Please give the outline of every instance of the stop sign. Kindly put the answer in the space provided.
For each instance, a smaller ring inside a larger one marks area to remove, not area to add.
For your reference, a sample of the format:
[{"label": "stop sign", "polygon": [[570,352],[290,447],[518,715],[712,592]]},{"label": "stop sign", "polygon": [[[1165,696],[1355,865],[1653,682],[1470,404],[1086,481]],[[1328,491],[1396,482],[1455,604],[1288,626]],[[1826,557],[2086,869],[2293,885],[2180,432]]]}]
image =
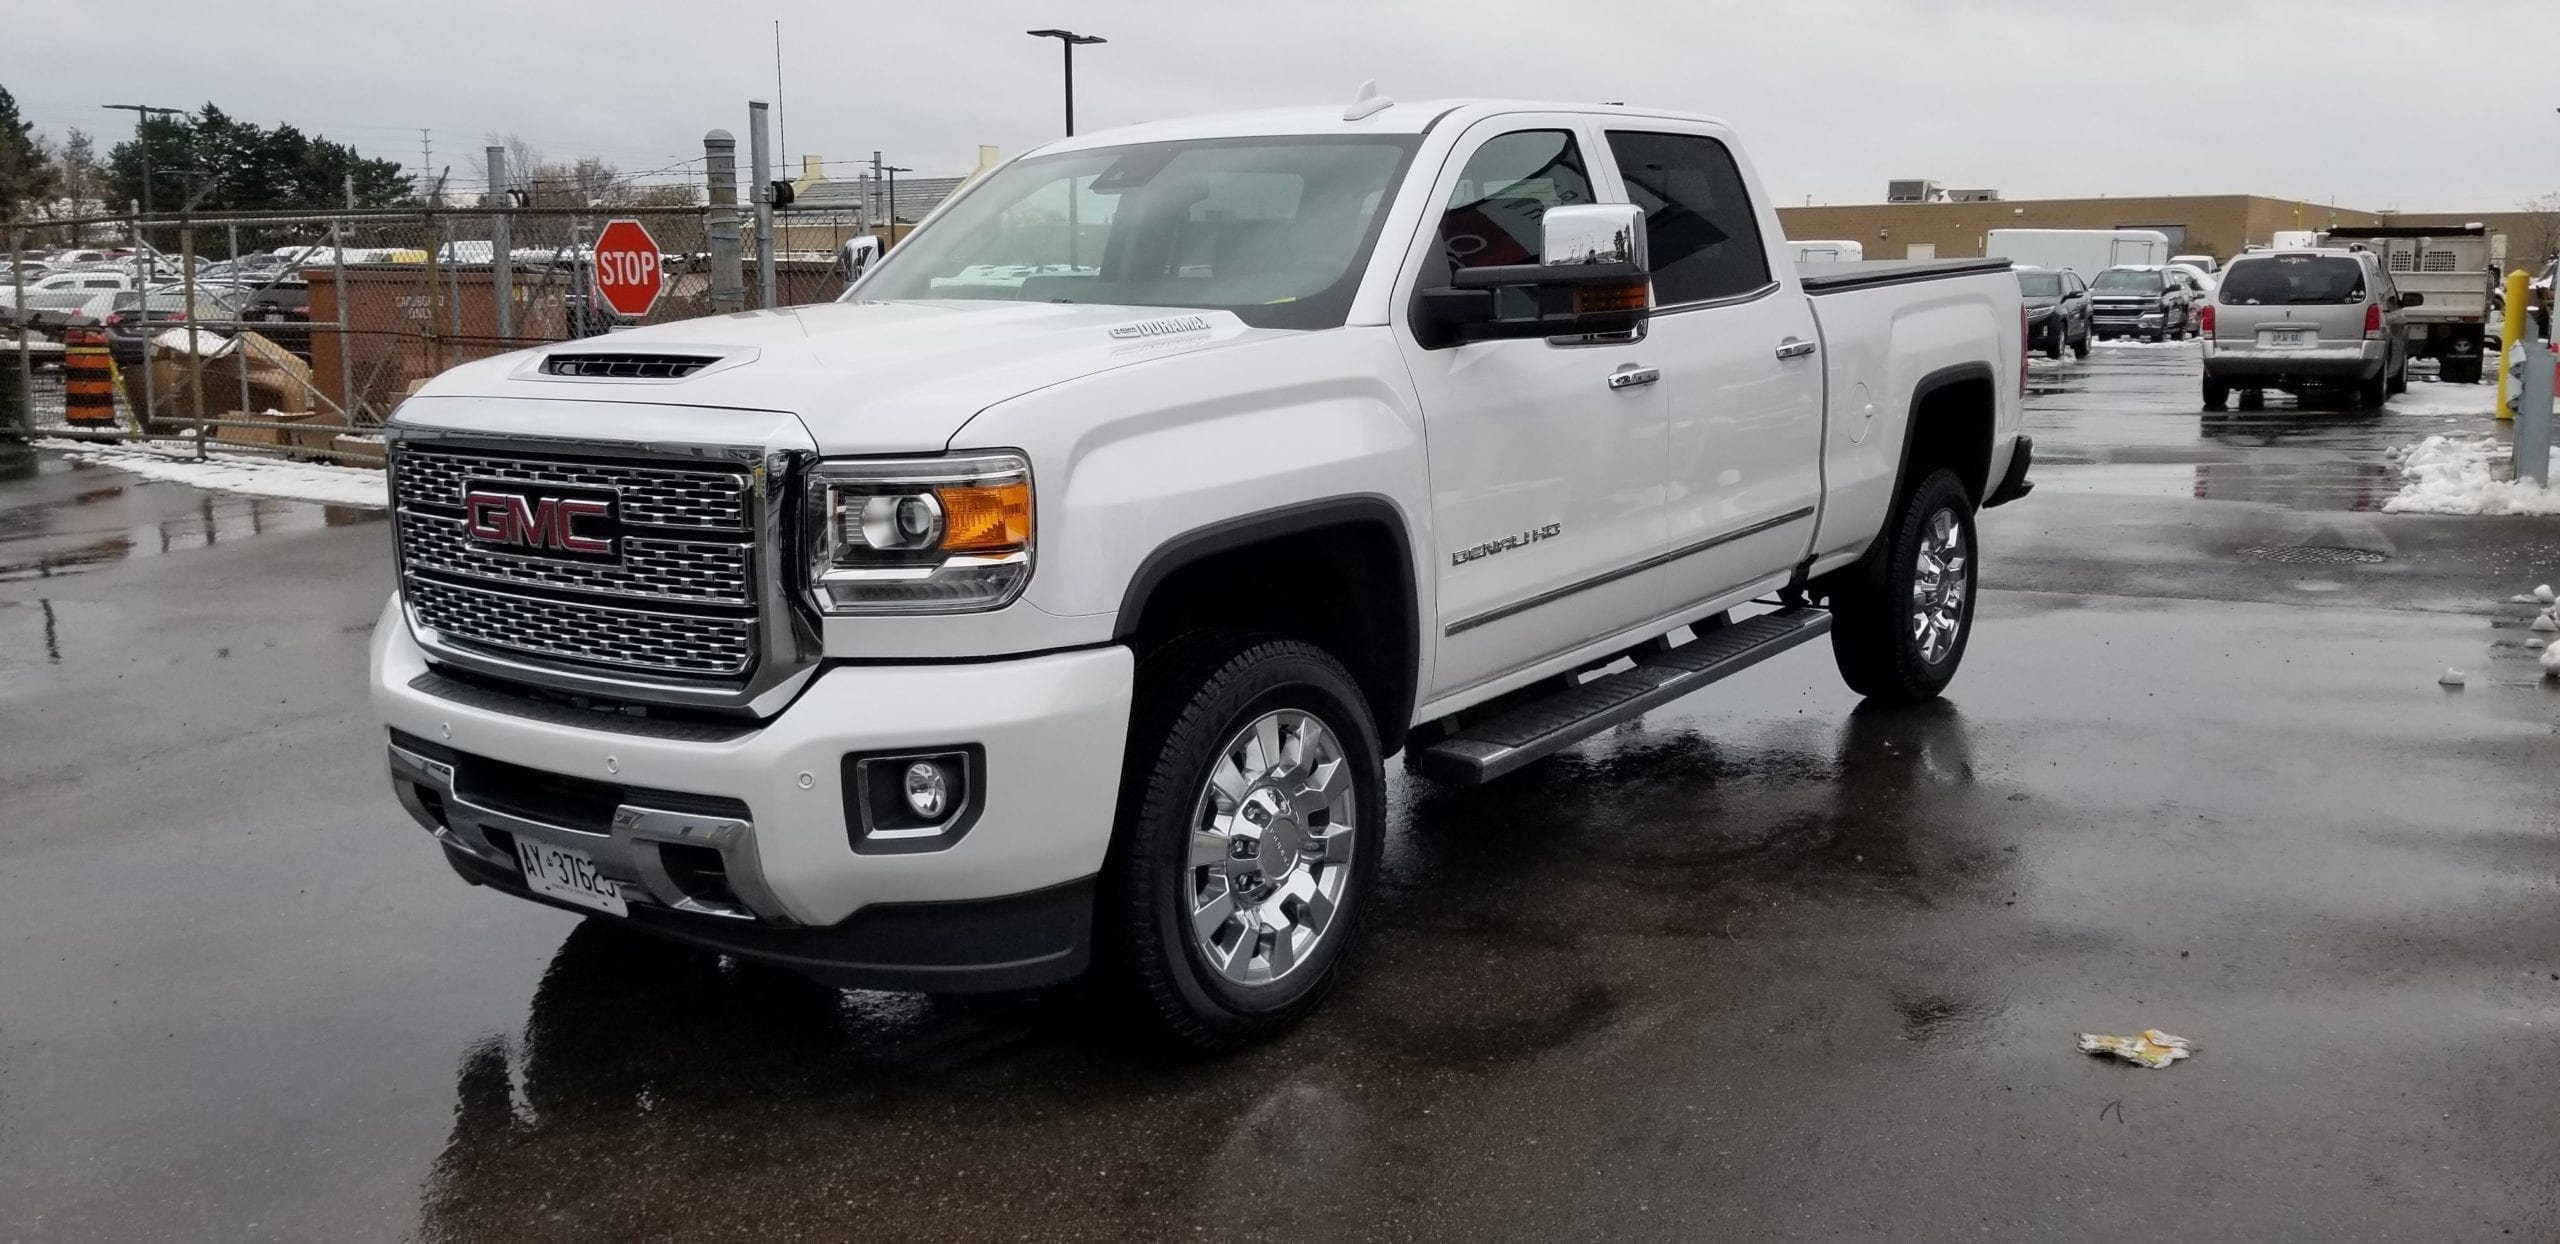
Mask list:
[{"label": "stop sign", "polygon": [[596,296],[621,317],[636,319],[646,316],[662,293],[664,285],[661,254],[649,232],[635,219],[618,219],[609,222],[597,236],[594,251],[593,276]]}]

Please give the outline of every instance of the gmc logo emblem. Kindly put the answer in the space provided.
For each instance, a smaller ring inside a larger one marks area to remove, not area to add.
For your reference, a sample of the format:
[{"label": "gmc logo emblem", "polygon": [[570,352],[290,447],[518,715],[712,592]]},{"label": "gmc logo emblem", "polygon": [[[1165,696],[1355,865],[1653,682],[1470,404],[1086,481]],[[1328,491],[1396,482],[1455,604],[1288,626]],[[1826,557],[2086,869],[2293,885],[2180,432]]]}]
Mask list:
[{"label": "gmc logo emblem", "polygon": [[465,524],[472,541],[507,551],[582,561],[616,560],[619,529],[617,500],[612,493],[545,490],[494,482],[473,482],[464,494]]}]

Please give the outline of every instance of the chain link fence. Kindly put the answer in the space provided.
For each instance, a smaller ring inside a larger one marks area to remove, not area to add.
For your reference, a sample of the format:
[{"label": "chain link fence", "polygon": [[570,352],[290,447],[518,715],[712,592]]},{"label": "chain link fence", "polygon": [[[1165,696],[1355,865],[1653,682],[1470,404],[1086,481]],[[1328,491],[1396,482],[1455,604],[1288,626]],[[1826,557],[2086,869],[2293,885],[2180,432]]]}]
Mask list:
[{"label": "chain link fence", "polygon": [[[34,435],[186,441],[196,446],[378,466],[380,425],[401,400],[438,371],[506,351],[713,313],[712,208],[398,210],[164,218],[106,217],[9,227],[6,246],[12,259],[67,238],[111,253],[106,261],[30,276],[13,263],[0,276],[0,295],[16,339],[1,337],[0,381],[13,385]],[[849,221],[787,219],[778,227],[774,306],[825,301],[844,289],[840,248],[861,231]],[[625,319],[595,296],[593,239],[613,219],[639,220],[660,251],[664,292],[645,317]],[[65,384],[103,345],[112,362],[113,413],[101,410],[89,386]],[[754,258],[751,211],[742,209],[744,306],[763,306]]]}]

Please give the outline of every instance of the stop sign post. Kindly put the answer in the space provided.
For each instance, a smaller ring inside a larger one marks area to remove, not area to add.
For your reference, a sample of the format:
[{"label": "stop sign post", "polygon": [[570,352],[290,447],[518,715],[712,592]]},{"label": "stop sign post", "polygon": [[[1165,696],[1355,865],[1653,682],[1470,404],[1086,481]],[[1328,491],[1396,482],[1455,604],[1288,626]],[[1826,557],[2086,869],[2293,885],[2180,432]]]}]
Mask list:
[{"label": "stop sign post", "polygon": [[608,222],[598,234],[594,249],[593,281],[596,298],[625,319],[640,319],[648,314],[665,289],[661,254],[653,238],[638,220],[618,219]]}]

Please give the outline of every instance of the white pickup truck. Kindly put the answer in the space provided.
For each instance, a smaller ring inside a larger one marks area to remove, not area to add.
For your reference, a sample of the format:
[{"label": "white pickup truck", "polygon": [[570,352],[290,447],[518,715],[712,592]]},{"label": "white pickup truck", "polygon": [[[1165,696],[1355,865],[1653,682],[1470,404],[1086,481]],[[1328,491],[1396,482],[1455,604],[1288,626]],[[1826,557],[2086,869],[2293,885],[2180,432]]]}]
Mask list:
[{"label": "white pickup truck", "polygon": [[1009,163],[955,196],[836,303],[696,319],[462,365],[407,400],[388,429],[399,579],[372,646],[372,685],[397,795],[466,880],[853,987],[959,992],[1040,986],[1092,972],[1174,1039],[1216,1048],[1272,1030],[1304,1012],[1339,974],[1379,874],[1388,755],[1443,783],[1484,782],[1824,633],[1851,687],[1890,700],[1936,696],[1964,656],[1978,574],[1973,515],[2028,491],[2021,297],[2005,260],[1795,266],[1735,135],[1715,119],[1618,106],[1365,100],[1352,106],[1159,123],[1062,140]]}]

